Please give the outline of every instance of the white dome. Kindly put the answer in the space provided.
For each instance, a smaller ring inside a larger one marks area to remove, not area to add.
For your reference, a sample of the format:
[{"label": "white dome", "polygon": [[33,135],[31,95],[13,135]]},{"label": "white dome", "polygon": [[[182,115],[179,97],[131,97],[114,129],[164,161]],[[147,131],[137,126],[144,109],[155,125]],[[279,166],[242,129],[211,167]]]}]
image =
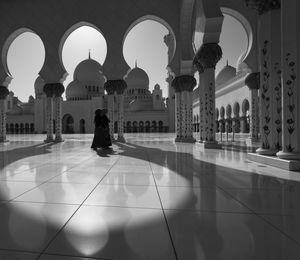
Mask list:
[{"label": "white dome", "polygon": [[236,70],[235,68],[231,66],[227,64],[221,71],[220,71],[216,77],[216,86],[220,85],[228,81],[236,76]]},{"label": "white dome", "polygon": [[104,85],[105,79],[104,75],[101,71],[102,67],[98,62],[94,60],[89,58],[79,63],[74,72],[74,80],[78,80],[84,84],[87,82],[88,83],[92,83],[98,86],[100,86]]},{"label": "white dome", "polygon": [[87,90],[82,83],[81,84],[78,80],[74,80],[67,86],[66,91],[66,96],[67,100],[76,98],[85,99],[86,99],[88,95],[88,91]]},{"label": "white dome", "polygon": [[129,71],[129,72],[125,78],[125,80],[127,84],[127,89],[149,89],[149,78],[147,74],[143,69],[136,67]]},{"label": "white dome", "polygon": [[34,86],[35,90],[35,94],[44,94],[43,87],[44,89],[45,82],[42,78],[41,76],[38,76],[36,80],[35,81]]}]

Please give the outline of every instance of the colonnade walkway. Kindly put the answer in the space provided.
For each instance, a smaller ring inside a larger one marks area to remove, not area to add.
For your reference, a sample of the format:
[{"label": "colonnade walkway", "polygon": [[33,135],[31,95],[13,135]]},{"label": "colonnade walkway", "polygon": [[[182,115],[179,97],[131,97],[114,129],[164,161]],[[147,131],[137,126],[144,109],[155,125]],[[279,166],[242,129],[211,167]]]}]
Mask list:
[{"label": "colonnade walkway", "polygon": [[76,135],[64,136],[65,141],[61,143],[43,143],[44,136],[40,135],[8,136],[9,143],[0,144],[0,259],[53,259],[57,260],[96,259],[132,260],[151,259],[155,260],[244,259],[264,260],[269,259],[300,259],[300,173],[287,171],[248,161],[246,153],[227,150],[202,149],[199,144],[174,143],[174,134],[125,134],[126,143],[114,143],[111,150],[100,150],[96,152],[90,149],[92,135]]}]

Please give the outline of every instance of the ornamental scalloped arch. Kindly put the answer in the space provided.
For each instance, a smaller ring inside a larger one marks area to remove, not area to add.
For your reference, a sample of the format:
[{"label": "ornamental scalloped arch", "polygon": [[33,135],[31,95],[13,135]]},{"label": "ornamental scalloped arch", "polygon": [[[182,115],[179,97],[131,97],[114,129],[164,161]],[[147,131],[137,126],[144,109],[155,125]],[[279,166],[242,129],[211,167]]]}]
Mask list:
[{"label": "ornamental scalloped arch", "polygon": [[225,115],[225,110],[224,106],[221,106],[220,111],[220,118],[223,119],[224,119]]},{"label": "ornamental scalloped arch", "polygon": [[[105,37],[102,31],[95,25],[89,22],[83,21],[77,23],[72,25],[69,29],[67,29],[63,35],[60,40],[58,51],[59,58],[61,65],[65,71],[67,71],[66,70],[63,63],[62,54],[64,45],[69,36],[76,30],[81,27],[86,26],[91,27],[96,30],[102,35],[105,40],[106,46],[107,44],[107,42]],[[106,55],[102,65],[104,64],[106,59],[107,53],[106,54]]]},{"label": "ornamental scalloped arch", "polygon": [[233,106],[233,113],[235,118],[238,118],[240,113],[240,106],[238,102],[235,102]]},{"label": "ornamental scalloped arch", "polygon": [[253,29],[251,24],[248,20],[241,12],[229,7],[222,7],[220,8],[222,12],[222,13],[230,16],[237,20],[242,26],[244,29],[246,33],[248,40],[247,48],[241,55],[238,59],[240,63],[244,63],[247,69],[247,72],[250,73],[254,70],[255,70],[255,68],[251,68],[251,66],[247,60],[249,57],[252,50],[253,52],[253,48],[255,48],[255,42],[256,38],[253,32]]},{"label": "ornamental scalloped arch", "polygon": [[226,114],[227,118],[231,118],[232,112],[232,108],[230,104],[229,103],[226,107]]},{"label": "ornamental scalloped arch", "polygon": [[242,112],[243,116],[246,116],[247,111],[249,111],[250,107],[248,99],[244,99],[242,105]]},{"label": "ornamental scalloped arch", "polygon": [[[172,57],[169,62],[169,64],[173,62],[172,61],[175,55],[176,51],[176,36],[174,31],[170,25],[163,19],[157,16],[153,15],[146,15],[137,19],[132,23],[131,24],[126,31],[123,37],[122,47],[123,55],[124,58],[124,44],[128,34],[136,25],[147,20],[151,20],[159,23],[167,28],[169,32],[173,37],[173,44],[172,48],[173,50],[171,56]],[[130,68],[128,72],[131,70]],[[126,62],[125,58],[124,59]],[[130,67],[128,64],[127,65]]]},{"label": "ornamental scalloped arch", "polygon": [[[4,44],[1,51],[1,62],[4,69],[4,73],[8,74],[7,75],[5,81],[3,85],[8,86],[13,78],[9,70],[8,65],[8,52],[11,45],[17,37],[26,32],[29,32],[34,34],[38,36],[42,43],[43,43],[44,51],[45,53],[45,46],[43,41],[39,35],[33,30],[27,27],[21,27],[10,34],[4,43]],[[45,58],[44,61],[45,63]],[[43,66],[42,64],[42,66],[41,69]]]}]

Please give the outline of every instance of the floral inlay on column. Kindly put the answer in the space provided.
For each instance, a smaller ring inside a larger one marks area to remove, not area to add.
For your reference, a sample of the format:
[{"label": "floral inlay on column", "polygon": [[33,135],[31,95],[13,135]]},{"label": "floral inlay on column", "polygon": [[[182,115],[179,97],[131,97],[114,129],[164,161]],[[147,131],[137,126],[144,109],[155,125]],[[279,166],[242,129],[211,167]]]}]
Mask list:
[{"label": "floral inlay on column", "polygon": [[291,59],[291,54],[287,52],[285,60],[289,71],[289,76],[286,80],[285,83],[288,89],[287,93],[288,97],[287,109],[288,113],[288,117],[286,120],[288,133],[289,135],[289,144],[286,144],[286,148],[288,152],[292,152],[295,148],[292,144],[292,136],[295,130],[295,102],[294,98],[295,86],[296,75],[295,68],[296,63]]},{"label": "floral inlay on column", "polygon": [[281,87],[282,89],[281,82],[281,70],[280,65],[279,63],[275,63],[274,68],[275,71],[277,76],[277,83],[274,87],[275,92],[276,108],[276,114],[275,121],[277,136],[277,141],[275,144],[275,146],[277,150],[281,150],[281,143],[282,123],[282,113],[281,115],[282,110],[281,97],[282,99]]},{"label": "floral inlay on column", "polygon": [[9,94],[8,88],[4,86],[0,86],[0,142],[5,142],[6,140],[6,115],[5,102],[6,98]]},{"label": "floral inlay on column", "polygon": [[269,60],[268,45],[268,40],[265,40],[263,45],[262,52],[263,57],[262,72],[262,85],[261,89],[262,93],[261,94],[262,104],[264,107],[264,113],[262,118],[261,118],[263,125],[263,133],[264,137],[262,143],[262,148],[265,149],[269,149],[270,147],[269,141],[268,139],[270,132],[270,122],[271,124],[270,110],[271,102],[270,104],[269,81],[270,76],[268,64]]}]

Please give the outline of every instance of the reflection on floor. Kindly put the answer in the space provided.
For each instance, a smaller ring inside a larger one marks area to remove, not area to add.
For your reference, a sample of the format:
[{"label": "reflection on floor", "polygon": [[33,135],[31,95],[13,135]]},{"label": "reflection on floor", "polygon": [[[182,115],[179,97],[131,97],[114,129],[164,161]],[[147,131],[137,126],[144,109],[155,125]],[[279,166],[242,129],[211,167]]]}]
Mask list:
[{"label": "reflection on floor", "polygon": [[43,136],[9,136],[10,142],[0,145],[0,259],[64,259],[97,259],[136,260],[151,259],[155,260],[244,259],[266,260],[271,259],[300,259],[300,173],[286,171],[247,161],[247,153],[225,150],[204,150],[197,144],[174,144],[172,135],[166,134],[126,135],[127,144],[114,143],[112,150],[100,150],[96,152],[90,149],[92,135],[75,135],[65,136],[65,142],[56,144],[43,144]]}]

